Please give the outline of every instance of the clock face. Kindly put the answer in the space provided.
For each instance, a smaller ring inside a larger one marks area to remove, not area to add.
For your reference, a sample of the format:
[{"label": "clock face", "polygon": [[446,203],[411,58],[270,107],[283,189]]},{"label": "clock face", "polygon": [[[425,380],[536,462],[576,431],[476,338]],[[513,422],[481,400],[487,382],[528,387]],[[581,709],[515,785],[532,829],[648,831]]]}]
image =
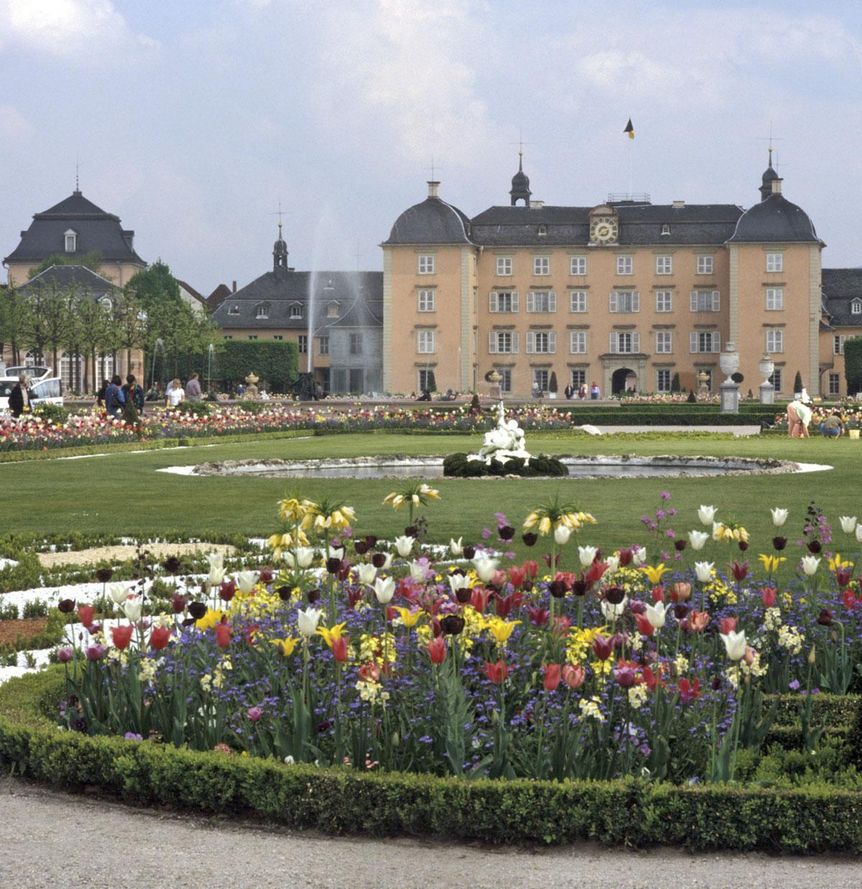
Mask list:
[{"label": "clock face", "polygon": [[597,242],[609,242],[615,240],[617,235],[617,225],[615,220],[601,218],[594,221],[592,227],[592,239]]}]

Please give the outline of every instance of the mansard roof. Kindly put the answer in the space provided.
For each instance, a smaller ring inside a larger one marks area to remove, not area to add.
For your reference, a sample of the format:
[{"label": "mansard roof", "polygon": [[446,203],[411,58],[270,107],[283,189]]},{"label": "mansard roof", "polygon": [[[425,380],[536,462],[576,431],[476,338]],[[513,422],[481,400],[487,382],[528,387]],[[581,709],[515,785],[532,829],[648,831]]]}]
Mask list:
[{"label": "mansard roof", "polygon": [[837,268],[833,269],[823,268],[821,272],[823,304],[833,327],[849,326],[856,327],[862,327],[862,314],[851,315],[851,303],[855,300],[862,300],[862,268]]},{"label": "mansard roof", "polygon": [[808,215],[798,206],[789,201],[780,192],[773,194],[754,205],[740,217],[733,235],[728,239],[732,243],[746,242],[757,243],[811,242],[822,244]]},{"label": "mansard roof", "polygon": [[105,295],[111,296],[119,292],[120,288],[110,281],[85,266],[75,265],[53,265],[35,276],[19,288],[18,292],[25,294],[40,287],[49,287],[61,290],[78,290],[99,297]]},{"label": "mansard roof", "polygon": [[469,244],[471,240],[469,234],[470,220],[462,211],[436,196],[429,196],[426,200],[411,207],[400,214],[392,228],[389,238],[383,245],[438,245]]}]

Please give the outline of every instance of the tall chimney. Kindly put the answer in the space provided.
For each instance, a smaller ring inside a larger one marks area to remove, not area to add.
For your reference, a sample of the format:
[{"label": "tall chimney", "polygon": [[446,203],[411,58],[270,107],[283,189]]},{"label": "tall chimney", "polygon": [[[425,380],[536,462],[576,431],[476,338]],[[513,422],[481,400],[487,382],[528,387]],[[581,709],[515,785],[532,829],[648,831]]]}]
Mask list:
[{"label": "tall chimney", "polygon": [[780,178],[776,178],[772,180],[772,194],[782,194],[782,186],[781,184],[783,180]]},{"label": "tall chimney", "polygon": [[428,197],[438,197],[438,189],[440,184],[440,180],[428,180]]},{"label": "tall chimney", "polygon": [[236,293],[237,289],[237,284],[236,280],[233,280],[232,285],[232,293]]}]

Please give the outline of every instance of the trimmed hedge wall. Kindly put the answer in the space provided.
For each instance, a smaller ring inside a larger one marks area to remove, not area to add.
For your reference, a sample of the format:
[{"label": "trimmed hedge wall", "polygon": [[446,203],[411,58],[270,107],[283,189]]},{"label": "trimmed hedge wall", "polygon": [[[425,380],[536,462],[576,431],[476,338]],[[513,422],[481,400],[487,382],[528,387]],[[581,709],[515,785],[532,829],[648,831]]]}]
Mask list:
[{"label": "trimmed hedge wall", "polygon": [[57,729],[47,716],[63,691],[61,667],[10,681],[0,688],[0,762],[27,776],[73,790],[91,784],[135,802],[166,804],[184,809],[258,816],[293,828],[384,836],[406,834],[498,843],[528,842],[563,843],[586,839],[629,845],[672,844],[694,849],[763,849],[789,851],[862,851],[862,794],[826,784],[791,790],[718,785],[681,787],[633,780],[605,782],[476,781],[401,774],[368,774],[302,765],[286,766],[274,761],[216,753],[202,753],[148,743],[80,735]]}]

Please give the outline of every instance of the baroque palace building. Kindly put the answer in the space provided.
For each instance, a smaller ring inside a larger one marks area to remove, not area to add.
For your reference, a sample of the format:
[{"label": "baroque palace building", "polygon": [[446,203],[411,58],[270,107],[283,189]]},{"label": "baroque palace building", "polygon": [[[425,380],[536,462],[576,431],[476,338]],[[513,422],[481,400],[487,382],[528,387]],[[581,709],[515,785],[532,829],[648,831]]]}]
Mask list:
[{"label": "baroque palace building", "polygon": [[842,353],[844,337],[862,332],[862,270],[820,270],[823,244],[806,212],[783,196],[781,180],[771,161],[761,180],[759,200],[747,211],[735,204],[652,204],[647,196],[627,196],[590,207],[551,206],[534,200],[521,162],[512,181],[509,206],[494,206],[471,218],[438,196],[439,182],[430,181],[427,199],[401,213],[383,245],[383,388],[390,392],[417,392],[435,382],[438,389],[475,390],[496,369],[503,393],[525,397],[537,392],[598,384],[603,394],[626,391],[667,392],[677,383],[684,389],[698,389],[698,375],[715,392],[723,378],[718,367],[721,350],[734,347],[740,354],[741,390],[759,391],[758,364],[765,353],[775,362],[774,383],[778,394],[790,394],[797,371],[811,394],[845,394]]}]

